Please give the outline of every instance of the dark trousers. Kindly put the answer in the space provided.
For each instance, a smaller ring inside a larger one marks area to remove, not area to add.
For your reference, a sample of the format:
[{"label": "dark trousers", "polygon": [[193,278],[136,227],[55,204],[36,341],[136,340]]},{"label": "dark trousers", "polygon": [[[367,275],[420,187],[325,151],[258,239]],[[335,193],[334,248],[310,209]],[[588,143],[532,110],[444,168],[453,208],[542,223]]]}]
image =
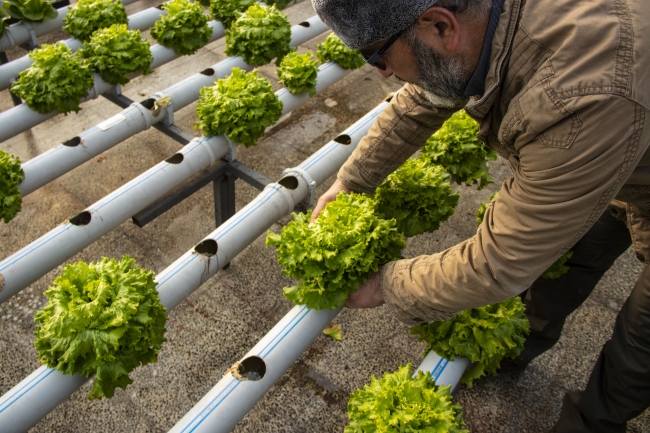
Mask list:
[{"label": "dark trousers", "polygon": [[[650,268],[646,267],[617,317],[612,337],[603,348],[584,391],[567,393],[564,398],[560,419],[553,431],[559,433],[625,433],[627,421],[637,416],[650,406]],[[630,233],[622,221],[605,212],[592,228],[572,249],[574,253],[567,263],[570,272],[555,280],[538,279],[522,296],[526,305],[526,312],[531,324],[531,331],[522,353],[516,362],[522,366],[553,346],[559,339],[566,317],[583,303],[602,276],[631,244]]]}]

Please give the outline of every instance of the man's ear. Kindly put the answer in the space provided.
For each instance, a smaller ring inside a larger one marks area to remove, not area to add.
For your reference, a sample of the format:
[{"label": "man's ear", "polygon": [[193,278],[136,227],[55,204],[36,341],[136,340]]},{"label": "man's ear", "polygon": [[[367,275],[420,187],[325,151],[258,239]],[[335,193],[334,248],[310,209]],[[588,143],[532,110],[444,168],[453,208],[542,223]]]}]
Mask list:
[{"label": "man's ear", "polygon": [[442,55],[450,55],[455,53],[458,48],[460,39],[460,26],[455,14],[449,10],[438,6],[433,6],[424,11],[418,19],[418,36],[423,40],[433,44],[434,49]]}]

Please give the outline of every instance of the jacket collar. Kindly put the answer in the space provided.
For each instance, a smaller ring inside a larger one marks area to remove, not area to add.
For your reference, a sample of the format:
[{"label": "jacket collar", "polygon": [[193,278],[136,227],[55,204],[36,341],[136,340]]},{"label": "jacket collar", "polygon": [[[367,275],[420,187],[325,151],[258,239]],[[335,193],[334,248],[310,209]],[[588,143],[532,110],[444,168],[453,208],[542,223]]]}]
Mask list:
[{"label": "jacket collar", "polygon": [[490,64],[485,81],[485,93],[479,98],[473,97],[465,108],[473,117],[480,118],[484,118],[496,100],[499,94],[499,88],[502,83],[506,64],[508,60],[515,34],[518,24],[522,0],[505,0],[499,22],[494,35],[491,48]]}]

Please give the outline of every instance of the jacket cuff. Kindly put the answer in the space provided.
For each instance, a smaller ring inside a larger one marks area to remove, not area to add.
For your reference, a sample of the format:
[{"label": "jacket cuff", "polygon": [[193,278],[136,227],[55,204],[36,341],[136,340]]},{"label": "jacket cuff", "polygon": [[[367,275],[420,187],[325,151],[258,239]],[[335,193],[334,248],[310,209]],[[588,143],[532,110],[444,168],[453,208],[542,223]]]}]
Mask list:
[{"label": "jacket cuff", "polygon": [[443,311],[416,304],[417,298],[410,293],[414,288],[409,287],[411,279],[408,276],[410,264],[412,260],[407,259],[397,261],[388,263],[380,268],[380,289],[384,298],[384,301],[391,313],[400,321],[410,326],[421,324],[447,320],[458,313],[454,312]]}]

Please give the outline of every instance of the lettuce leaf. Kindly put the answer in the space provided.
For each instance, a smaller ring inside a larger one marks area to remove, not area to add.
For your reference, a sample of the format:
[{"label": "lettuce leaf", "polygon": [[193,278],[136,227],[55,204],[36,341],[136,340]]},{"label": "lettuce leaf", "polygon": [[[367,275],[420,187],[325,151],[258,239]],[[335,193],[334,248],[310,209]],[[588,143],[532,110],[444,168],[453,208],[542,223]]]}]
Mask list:
[{"label": "lettuce leaf", "polygon": [[466,114],[464,109],[453,114],[434,135],[429,138],[422,152],[432,163],[441,165],[452,175],[452,179],[459,184],[464,183],[468,186],[478,184],[478,190],[495,181],[488,173],[487,160],[496,160],[497,156],[495,151],[486,147],[476,136],[478,132],[478,124]]},{"label": "lettuce leaf", "polygon": [[148,41],[142,37],[139,30],[128,30],[127,24],[115,24],[105,29],[100,29],[93,33],[89,42],[85,44],[82,54],[90,63],[105,81],[113,85],[125,84],[130,80],[125,76],[137,72],[147,74],[152,72],[150,66],[153,60]]},{"label": "lettuce leaf", "polygon": [[570,268],[567,266],[565,266],[566,261],[572,257],[573,253],[572,251],[569,251],[563,255],[542,274],[541,277],[547,279],[556,279],[560,277],[568,272]]},{"label": "lettuce leaf", "polygon": [[318,63],[313,58],[313,54],[308,52],[302,55],[295,52],[291,52],[284,57],[277,69],[277,74],[282,84],[285,85],[289,92],[293,94],[298,94],[304,92],[308,92],[310,96],[315,96],[318,70]]},{"label": "lettuce leaf", "polygon": [[240,15],[226,32],[226,48],[225,53],[230,56],[241,56],[245,62],[251,65],[266,65],[276,58],[276,65],[279,65],[283,57],[290,52],[291,30],[290,23],[286,16],[274,6],[267,6],[260,4],[252,4],[245,13]]},{"label": "lettuce leaf", "polygon": [[481,203],[476,213],[477,226],[480,226],[482,224],[485,214],[490,203],[491,202],[498,196],[499,192],[498,191],[494,193],[489,197],[489,201],[486,203]]},{"label": "lettuce leaf", "polygon": [[95,31],[102,28],[107,28],[114,24],[128,24],[127,11],[120,1],[116,0],[79,0],[75,5],[70,7],[67,14],[63,20],[64,25],[63,30],[80,41],[87,42]]},{"label": "lettuce leaf", "polygon": [[162,17],[155,24],[151,29],[150,34],[158,43],[168,48],[173,48],[175,52],[181,55],[189,55],[194,53],[208,43],[212,32],[207,23],[209,18],[203,13],[204,9],[198,2],[191,2],[188,0],[174,0],[162,5],[167,15]]},{"label": "lettuce leaf", "polygon": [[359,51],[350,49],[342,43],[342,42],[334,33],[330,33],[324,42],[319,43],[317,49],[317,56],[320,62],[324,63],[332,61],[338,64],[345,69],[355,69],[359,68],[365,64],[365,62]]},{"label": "lettuce leaf", "polygon": [[226,134],[231,141],[238,143],[242,143],[247,147],[255,145],[257,139],[263,136],[266,128],[276,123],[281,116],[283,105],[272,90],[271,83],[256,70],[248,73],[238,68],[233,68],[231,74],[223,79],[219,79],[216,85],[211,86],[200,89],[200,98],[197,105],[197,113],[199,120],[194,126],[203,130],[207,136]]},{"label": "lettuce leaf", "polygon": [[9,26],[7,22],[9,21],[10,17],[4,10],[5,9],[0,8],[0,37],[2,37],[4,33],[4,29]]},{"label": "lettuce leaf", "polygon": [[20,210],[22,202],[22,196],[17,187],[24,179],[24,172],[21,167],[21,163],[18,157],[8,154],[0,149],[0,219],[3,219],[5,224],[11,221]]},{"label": "lettuce leaf", "polygon": [[486,306],[463,311],[456,316],[446,321],[418,325],[411,328],[411,334],[419,334],[419,340],[427,343],[425,354],[432,350],[440,356],[453,361],[456,356],[468,358],[475,366],[464,373],[461,381],[471,388],[474,380],[488,373],[495,375],[503,357],[514,358],[521,353],[525,341],[525,337],[529,332],[529,322],[525,315],[525,307],[519,297],[515,297],[503,302]]},{"label": "lettuce leaf", "polygon": [[143,270],[136,266],[133,258],[125,256],[119,262],[114,259],[102,258],[102,262],[87,264],[81,261],[66,267],[44,294],[50,298],[46,306],[36,313],[35,345],[42,363],[65,374],[71,375],[78,373],[86,377],[95,376],[93,387],[87,398],[93,399],[113,396],[116,387],[124,389],[133,382],[127,375],[138,366],[156,362],[164,337],[167,310],[160,303],[152,272]]},{"label": "lettuce leaf", "polygon": [[276,245],[279,264],[284,266],[282,274],[300,280],[296,286],[284,288],[284,296],[298,304],[304,304],[316,310],[337,308],[343,305],[349,294],[353,292],[383,264],[400,258],[401,250],[406,246],[402,235],[396,228],[394,220],[383,220],[375,215],[376,201],[370,197],[353,193],[348,194],[340,193],[334,201],[328,203],[314,223],[310,225],[311,211],[304,214],[292,214],[294,220],[284,227],[281,234],[267,232],[266,245]]},{"label": "lettuce leaf", "polygon": [[435,433],[468,433],[470,431],[462,428],[465,424],[462,418],[462,406],[453,403],[449,385],[445,386],[438,386],[429,374],[419,371],[415,377],[411,377],[411,364],[407,364],[393,373],[386,373],[379,379],[372,375],[370,384],[352,393],[348,405],[348,417],[351,423],[345,428],[344,433],[414,433],[418,432]]},{"label": "lettuce leaf", "polygon": [[223,25],[225,29],[229,29],[237,18],[256,2],[255,0],[210,0],[209,5],[211,14],[214,20],[220,21]]},{"label": "lettuce leaf", "polygon": [[453,194],[448,175],[442,167],[430,164],[426,159],[419,157],[409,159],[386,179],[376,190],[375,195],[377,202],[377,212],[385,219],[396,219],[397,227],[405,236],[410,237],[437,230],[442,222],[447,220],[454,212],[459,200],[459,193]]},{"label": "lettuce leaf", "polygon": [[88,93],[94,82],[94,76],[91,66],[79,53],[73,53],[61,42],[50,45],[45,44],[29,53],[29,57],[34,63],[28,68],[20,73],[19,79],[12,84],[11,92],[23,99],[29,108],[42,114],[47,114],[56,109],[63,114],[73,111],[77,112],[82,109],[78,104]]},{"label": "lettuce leaf", "polygon": [[34,22],[41,22],[45,20],[50,20],[58,17],[58,11],[53,7],[52,2],[45,0],[7,0],[3,2],[2,6],[11,17],[16,19]]}]

